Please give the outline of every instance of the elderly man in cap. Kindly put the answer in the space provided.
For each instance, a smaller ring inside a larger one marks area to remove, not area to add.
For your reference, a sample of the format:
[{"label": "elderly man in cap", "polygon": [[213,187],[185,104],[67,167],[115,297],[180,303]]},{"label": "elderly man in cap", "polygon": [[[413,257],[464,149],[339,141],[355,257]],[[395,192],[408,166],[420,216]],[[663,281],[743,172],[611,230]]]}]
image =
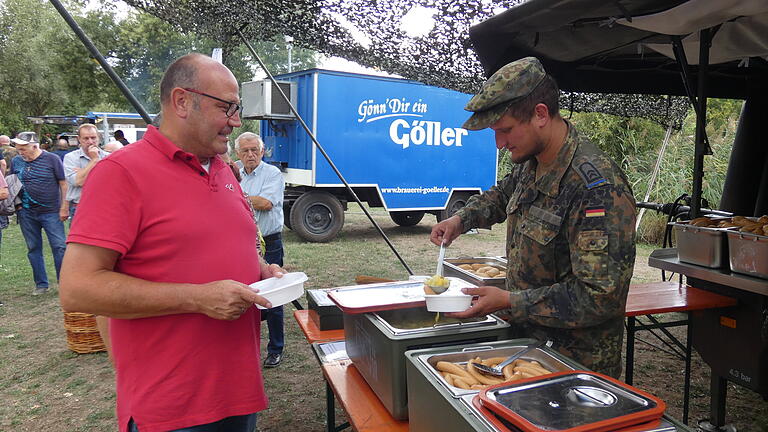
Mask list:
[{"label": "elderly man in cap", "polygon": [[9,174],[16,174],[23,187],[20,193],[22,205],[16,213],[28,250],[27,256],[32,268],[36,288],[32,295],[44,294],[50,289],[43,255],[42,230],[46,232],[53,256],[58,281],[66,245],[63,221],[69,217],[68,203],[65,199],[67,188],[62,162],[59,157],[39,148],[38,142],[29,142],[19,138],[12,139],[19,154],[12,159]]},{"label": "elderly man in cap", "polygon": [[471,131],[492,128],[497,148],[506,149],[515,165],[510,174],[489,190],[474,197],[452,217],[433,227],[431,242],[449,244],[462,233],[473,228],[487,228],[507,220],[507,268],[506,290],[487,286],[464,289],[465,293],[478,296],[469,309],[454,316],[467,317],[496,312],[513,324],[521,336],[553,341],[555,349],[592,369],[616,377],[620,376],[625,303],[635,258],[634,230],[635,203],[629,183],[619,167],[559,114],[557,84],[537,59],[528,57],[505,65],[486,81],[478,94],[471,99],[466,108],[473,113],[463,126]]}]

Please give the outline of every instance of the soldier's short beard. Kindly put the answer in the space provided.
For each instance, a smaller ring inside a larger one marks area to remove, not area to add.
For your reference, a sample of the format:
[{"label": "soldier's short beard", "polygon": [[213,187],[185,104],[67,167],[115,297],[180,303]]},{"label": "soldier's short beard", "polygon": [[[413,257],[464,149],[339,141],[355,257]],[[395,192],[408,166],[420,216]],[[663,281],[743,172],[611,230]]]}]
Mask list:
[{"label": "soldier's short beard", "polygon": [[512,157],[510,152],[510,158],[514,164],[521,164],[525,163],[534,158],[539,154],[544,151],[545,147],[543,140],[536,140],[535,146],[530,153],[522,155],[521,157],[516,159]]}]

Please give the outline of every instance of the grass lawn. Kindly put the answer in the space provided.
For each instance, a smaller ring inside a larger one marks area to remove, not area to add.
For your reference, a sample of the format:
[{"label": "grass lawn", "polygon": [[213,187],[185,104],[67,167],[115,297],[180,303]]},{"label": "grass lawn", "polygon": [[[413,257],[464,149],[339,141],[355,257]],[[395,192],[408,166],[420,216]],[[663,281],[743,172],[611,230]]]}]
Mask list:
[{"label": "grass lawn", "polygon": [[[0,431],[116,431],[113,373],[105,353],[78,355],[67,350],[65,333],[55,283],[48,295],[31,296],[34,286],[23,239],[15,222],[3,234],[0,270],[0,327]],[[407,278],[407,273],[356,205],[350,205],[345,226],[338,239],[326,244],[304,243],[289,230],[285,230],[286,266],[289,270],[306,272],[310,278],[306,288],[324,288],[354,284],[356,274],[399,279]],[[288,305],[285,312],[286,340],[285,357],[280,367],[263,371],[271,407],[260,415],[260,431],[324,431],[325,409],[325,386],[315,358],[292,317],[293,307]],[[638,344],[635,383],[667,400],[671,415],[680,416],[679,394],[682,390],[681,371],[684,363],[643,344]],[[375,218],[416,275],[433,273],[438,249],[427,240],[434,218],[428,214],[420,224],[407,228],[397,227],[382,209],[372,209]],[[741,430],[754,430],[755,420],[768,411],[768,404],[748,390],[729,385],[728,416]],[[479,234],[464,235],[449,248],[446,256],[503,256],[505,230],[500,227],[491,231],[481,230]],[[706,418],[708,413],[708,369],[699,361],[695,364],[692,399],[692,419]],[[659,271],[647,267],[647,256],[655,247],[638,244],[634,282],[650,282],[660,280]],[[50,251],[46,249],[50,280],[55,280]],[[338,411],[337,420],[343,419],[343,412]]]}]

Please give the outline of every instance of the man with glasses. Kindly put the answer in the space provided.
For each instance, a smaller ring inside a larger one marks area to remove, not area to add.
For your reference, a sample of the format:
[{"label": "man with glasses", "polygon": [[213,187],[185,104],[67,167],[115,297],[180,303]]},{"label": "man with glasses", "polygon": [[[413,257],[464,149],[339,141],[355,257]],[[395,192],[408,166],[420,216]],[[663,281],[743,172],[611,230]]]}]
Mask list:
[{"label": "man with glasses", "polygon": [[219,155],[227,151],[228,135],[240,125],[238,84],[232,73],[223,65],[201,54],[190,54],[177,59],[166,71],[160,85],[162,119],[158,129],[151,125],[142,139],[100,161],[91,171],[78,208],[78,217],[72,226],[62,276],[61,303],[64,310],[86,312],[109,317],[116,381],[119,431],[171,430],[198,431],[254,431],[257,412],[268,407],[259,362],[260,312],[253,303],[269,308],[273,305],[246,285],[282,273],[281,267],[261,261],[257,250],[256,229],[248,204],[235,177]]},{"label": "man with glasses", "polygon": [[[235,148],[239,158],[243,162],[243,167],[240,171],[241,185],[255,211],[257,223],[265,242],[265,248],[264,259],[271,264],[283,265],[284,250],[281,236],[284,221],[283,210],[283,199],[285,184],[282,174],[278,168],[262,161],[264,154],[264,145],[262,139],[256,134],[246,131],[235,139]],[[269,340],[267,348],[267,356],[263,363],[264,367],[269,368],[277,367],[281,363],[284,342],[283,305],[264,311],[262,318],[266,319],[269,335]]]}]

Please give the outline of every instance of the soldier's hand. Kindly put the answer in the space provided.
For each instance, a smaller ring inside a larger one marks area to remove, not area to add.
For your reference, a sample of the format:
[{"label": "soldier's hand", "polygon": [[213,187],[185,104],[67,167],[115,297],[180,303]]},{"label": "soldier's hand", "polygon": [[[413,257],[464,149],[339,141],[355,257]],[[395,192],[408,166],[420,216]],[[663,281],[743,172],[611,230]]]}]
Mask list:
[{"label": "soldier's hand", "polygon": [[227,320],[235,320],[247,312],[255,303],[267,308],[271,308],[271,303],[265,298],[257,294],[255,290],[246,285],[236,281],[230,280],[223,280],[200,285],[194,293],[194,301],[198,311],[214,319]]},{"label": "soldier's hand", "polygon": [[430,241],[436,245],[440,246],[444,239],[445,241],[445,246],[449,246],[455,238],[456,238],[462,233],[463,225],[459,216],[455,215],[435,225],[432,229],[430,237]]},{"label": "soldier's hand", "polygon": [[509,308],[511,306],[510,301],[509,292],[498,287],[486,286],[472,288],[463,288],[462,292],[476,297],[473,301],[471,307],[465,311],[461,312],[446,314],[448,316],[456,318],[467,318],[487,315],[496,311]]}]

